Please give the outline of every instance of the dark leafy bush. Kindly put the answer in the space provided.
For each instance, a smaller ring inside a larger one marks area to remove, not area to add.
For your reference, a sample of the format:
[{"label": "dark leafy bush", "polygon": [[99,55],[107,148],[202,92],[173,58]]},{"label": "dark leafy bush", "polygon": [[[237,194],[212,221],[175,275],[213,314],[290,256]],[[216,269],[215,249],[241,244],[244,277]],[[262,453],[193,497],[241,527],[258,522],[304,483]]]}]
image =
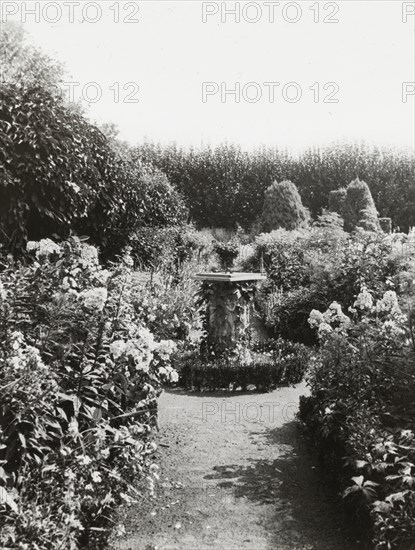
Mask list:
[{"label": "dark leafy bush", "polygon": [[268,293],[265,285],[263,291],[257,298],[257,308],[260,312],[265,325],[274,336],[289,339],[295,342],[300,342],[307,345],[312,345],[316,343],[315,333],[310,327],[307,320],[309,315],[310,308],[318,306],[321,302],[325,302],[324,298],[306,287],[301,287],[285,292],[274,292]]},{"label": "dark leafy bush", "polygon": [[311,288],[316,290],[321,295],[326,297],[326,306],[335,299],[347,307],[351,306],[362,285],[366,285],[374,289],[379,298],[390,286],[397,285],[400,271],[404,269],[406,260],[395,256],[393,252],[393,244],[384,234],[375,232],[367,232],[363,230],[357,230],[344,243],[342,248],[337,247],[326,254],[322,253],[313,266],[311,278]]},{"label": "dark leafy bush", "polygon": [[[92,204],[104,193],[108,181],[114,174],[114,156],[110,150],[105,137],[79,114],[68,109],[60,99],[40,88],[23,89],[11,84],[2,88],[2,100],[0,110],[1,143],[0,168],[3,175],[0,182],[2,198],[0,209],[1,228],[3,236],[11,248],[22,246],[25,240],[42,238],[55,233],[61,236],[68,236],[74,221],[88,214]],[[106,201],[111,209],[116,207],[115,197],[106,196]]]},{"label": "dark leafy bush", "polygon": [[304,241],[310,241],[309,233],[298,231],[291,232],[282,229],[263,234],[256,238],[256,270],[260,258],[272,288],[287,291],[300,286],[304,286],[309,283],[310,267],[310,261],[306,257],[307,248],[304,244]]},{"label": "dark leafy bush", "polygon": [[[110,140],[78,111],[74,109],[59,96],[41,87],[25,87],[9,84],[2,86],[2,100],[0,110],[0,170],[2,174],[0,185],[2,200],[0,204],[0,227],[3,243],[11,250],[21,250],[27,240],[36,240],[53,235],[66,239],[72,232],[89,235],[92,243],[99,246],[103,260],[112,260],[128,245],[135,232],[143,227],[162,227],[184,224],[188,213],[177,190],[171,186],[165,175],[153,167],[146,167],[132,159],[128,149],[121,154],[115,151]],[[147,252],[145,245],[141,251],[144,257]]]},{"label": "dark leafy bush", "polygon": [[[84,234],[90,235],[94,243],[98,244],[104,260],[111,260],[121,253],[123,249],[129,246],[136,263],[149,268],[157,262],[155,258],[160,257],[160,250],[172,252],[176,251],[179,232],[184,223],[187,212],[179,193],[170,184],[164,174],[157,170],[132,162],[127,150],[122,157],[116,156],[116,174],[107,184],[95,203],[91,204],[87,218],[79,222],[75,227]],[[163,239],[167,239],[167,246],[163,246]]]}]

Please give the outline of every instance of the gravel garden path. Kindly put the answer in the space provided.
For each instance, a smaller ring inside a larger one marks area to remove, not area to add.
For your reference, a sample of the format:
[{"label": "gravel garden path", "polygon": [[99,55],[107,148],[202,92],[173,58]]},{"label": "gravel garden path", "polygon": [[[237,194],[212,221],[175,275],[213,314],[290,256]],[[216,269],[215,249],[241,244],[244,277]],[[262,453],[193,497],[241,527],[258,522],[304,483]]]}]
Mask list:
[{"label": "gravel garden path", "polygon": [[190,394],[180,390],[168,390],[161,397],[160,402],[158,450],[155,457],[160,467],[160,480],[156,490],[157,496],[136,507],[132,505],[121,519],[126,527],[127,537],[113,542],[112,547],[117,550],[302,550],[355,550],[354,545],[347,538],[342,526],[341,515],[313,458],[309,453],[294,418],[298,407],[299,397],[307,392],[305,385],[301,384],[295,387],[281,388],[269,394],[248,393],[242,394]]}]

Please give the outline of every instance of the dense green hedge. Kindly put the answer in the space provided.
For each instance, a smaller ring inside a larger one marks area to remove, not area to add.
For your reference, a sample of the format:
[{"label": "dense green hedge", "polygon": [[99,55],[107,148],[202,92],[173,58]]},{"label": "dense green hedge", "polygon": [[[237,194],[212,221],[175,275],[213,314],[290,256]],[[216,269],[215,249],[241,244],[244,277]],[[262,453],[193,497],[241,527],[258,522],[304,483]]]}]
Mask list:
[{"label": "dense green hedge", "polygon": [[327,206],[330,191],[346,186],[358,176],[368,184],[380,216],[392,218],[393,224],[405,231],[413,225],[415,217],[415,157],[412,150],[400,150],[343,143],[320,149],[311,148],[296,157],[274,148],[261,148],[249,153],[234,145],[221,145],[213,149],[208,146],[197,149],[185,150],[175,146],[163,147],[156,144],[146,143],[136,148],[135,157],[145,162],[152,163],[166,173],[169,179],[184,196],[192,218],[199,227],[211,226],[233,228],[238,224],[248,229],[261,215],[265,191],[274,181],[290,180],[297,186],[303,203],[315,218]]}]

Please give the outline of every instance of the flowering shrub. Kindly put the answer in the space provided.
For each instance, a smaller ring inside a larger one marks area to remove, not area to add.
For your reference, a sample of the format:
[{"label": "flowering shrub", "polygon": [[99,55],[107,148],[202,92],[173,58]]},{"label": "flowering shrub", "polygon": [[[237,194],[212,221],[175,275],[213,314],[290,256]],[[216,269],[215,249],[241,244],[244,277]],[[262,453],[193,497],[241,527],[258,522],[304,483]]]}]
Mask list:
[{"label": "flowering shrub", "polygon": [[[309,317],[309,323],[312,328],[318,328],[318,336],[321,340],[325,335],[329,334],[334,330],[343,335],[349,327],[351,322],[349,317],[345,315],[342,311],[341,305],[336,302],[333,302],[324,314],[317,310],[312,310]],[[355,303],[356,304],[359,302],[362,292]]]},{"label": "flowering shrub", "polygon": [[316,329],[320,343],[320,352],[309,377],[311,396],[301,400],[300,415],[317,443],[322,458],[336,476],[342,487],[345,507],[353,517],[353,524],[369,536],[377,550],[410,549],[415,537],[415,313],[402,311],[396,293],[390,289],[377,299],[371,289],[363,286],[346,316],[338,303],[334,303],[323,313],[313,309],[309,318],[310,325]]},{"label": "flowering shrub", "polygon": [[256,251],[256,258],[252,265],[247,265],[246,269],[258,270],[260,266],[260,259],[262,259],[269,280],[272,284],[272,288],[282,288],[285,292],[301,286],[305,286],[309,283],[310,267],[310,258],[307,257],[307,250],[312,239],[310,231],[302,230],[298,230],[288,231],[281,228],[267,233],[262,233],[255,239]]},{"label": "flowering shrub", "polygon": [[100,268],[96,249],[74,237],[58,245],[49,239],[28,243],[28,249],[35,257],[26,265],[7,267],[0,275],[0,457],[0,516],[4,527],[0,535],[0,546],[20,549],[91,548],[96,549],[104,547],[111,528],[111,516],[118,505],[138,497],[131,482],[147,478],[151,494],[158,473],[151,457],[156,448],[151,439],[152,428],[156,425],[158,396],[163,382],[174,381],[178,377],[170,364],[170,356],[176,346],[170,341],[157,340],[144,324],[131,303],[131,260],[128,255],[111,271]]},{"label": "flowering shrub", "polygon": [[[337,301],[347,308],[352,305],[363,283],[375,290],[377,298],[388,289],[394,289],[400,294],[404,293],[408,284],[413,278],[409,273],[408,259],[396,255],[390,237],[381,233],[373,233],[360,230],[348,236],[340,229],[313,228],[310,232],[284,232],[280,230],[266,235],[261,235],[257,240],[257,255],[262,253],[268,280],[258,297],[258,308],[267,327],[275,334],[308,344],[316,342],[316,334],[311,332],[307,320],[311,308],[326,309],[331,302]],[[404,283],[405,270],[407,275]]]}]

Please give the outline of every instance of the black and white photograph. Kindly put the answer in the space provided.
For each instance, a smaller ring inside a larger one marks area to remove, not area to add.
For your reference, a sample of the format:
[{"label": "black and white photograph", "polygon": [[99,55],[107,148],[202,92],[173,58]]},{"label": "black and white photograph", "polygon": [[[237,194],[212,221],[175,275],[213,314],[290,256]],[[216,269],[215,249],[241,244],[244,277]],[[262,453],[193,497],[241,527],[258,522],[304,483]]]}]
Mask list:
[{"label": "black and white photograph", "polygon": [[415,1],[387,0],[212,0],[1,0],[0,15],[0,550],[415,550]]}]

